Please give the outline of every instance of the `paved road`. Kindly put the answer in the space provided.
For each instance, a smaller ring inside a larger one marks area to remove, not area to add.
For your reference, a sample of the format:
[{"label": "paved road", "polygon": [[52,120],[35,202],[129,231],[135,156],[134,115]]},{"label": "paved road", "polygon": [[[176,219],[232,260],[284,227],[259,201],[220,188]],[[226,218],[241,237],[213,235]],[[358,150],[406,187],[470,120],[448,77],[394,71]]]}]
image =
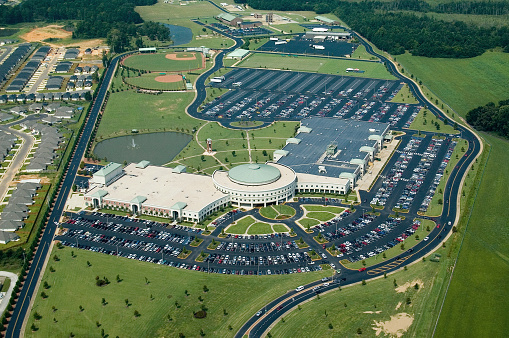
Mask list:
[{"label": "paved road", "polygon": [[45,229],[39,246],[35,253],[32,264],[29,270],[23,287],[21,293],[6,331],[5,337],[17,337],[21,336],[21,331],[24,319],[28,314],[30,303],[30,299],[34,296],[35,289],[43,267],[44,262],[49,252],[50,243],[53,239],[56,228],[56,222],[58,222],[64,210],[65,203],[71,188],[80,163],[85,151],[107,91],[111,79],[119,59],[119,57],[115,57],[112,61],[106,72],[101,87],[99,88],[97,97],[93,105],[90,113],[69,165],[64,179],[57,197],[47,225]]},{"label": "paved road", "polygon": [[40,84],[44,81],[42,80],[49,78],[49,72],[58,61],[59,54],[61,54],[65,52],[65,47],[61,47],[57,49],[53,47],[54,54],[50,62],[45,64],[47,65],[43,70],[37,79],[28,92],[28,94],[32,93],[36,93]]},{"label": "paved road", "polygon": [[19,276],[15,274],[10,272],[4,271],[0,271],[0,276],[9,278],[10,280],[10,284],[9,288],[4,297],[1,301],[0,304],[0,316],[2,315],[6,308],[9,302],[14,287],[17,282]]},{"label": "paved road", "polygon": [[25,159],[28,154],[33,146],[35,142],[34,138],[26,133],[11,129],[4,126],[0,126],[0,132],[9,133],[15,135],[19,138],[23,139],[23,143],[21,147],[12,161],[10,165],[2,177],[0,184],[0,201],[2,201],[6,194],[8,190],[10,184],[12,180],[19,170],[23,165]]}]

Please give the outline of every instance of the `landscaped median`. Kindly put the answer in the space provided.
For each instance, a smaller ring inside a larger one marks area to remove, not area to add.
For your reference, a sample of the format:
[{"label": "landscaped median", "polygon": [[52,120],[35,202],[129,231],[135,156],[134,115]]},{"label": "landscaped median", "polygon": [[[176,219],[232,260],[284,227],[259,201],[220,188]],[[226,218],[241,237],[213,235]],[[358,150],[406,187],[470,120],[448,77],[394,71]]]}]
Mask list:
[{"label": "landscaped median", "polygon": [[300,205],[304,211],[304,217],[298,220],[297,223],[303,228],[308,230],[313,227],[320,224],[331,220],[343,212],[346,208],[335,206],[311,205]]},{"label": "landscaped median", "polygon": [[260,235],[276,233],[289,232],[289,229],[283,224],[271,224],[263,222],[259,222],[251,216],[245,216],[238,220],[233,223],[225,229],[225,233],[236,235]]}]

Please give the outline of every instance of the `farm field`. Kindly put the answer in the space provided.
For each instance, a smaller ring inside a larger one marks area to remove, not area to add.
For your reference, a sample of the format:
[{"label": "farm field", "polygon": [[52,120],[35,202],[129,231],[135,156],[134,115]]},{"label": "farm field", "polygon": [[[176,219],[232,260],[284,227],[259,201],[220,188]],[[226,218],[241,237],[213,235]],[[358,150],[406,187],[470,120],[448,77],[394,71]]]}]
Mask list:
[{"label": "farm field", "polygon": [[384,65],[379,63],[350,60],[332,59],[315,57],[293,56],[284,56],[272,54],[262,54],[258,53],[252,55],[239,64],[238,67],[258,68],[281,69],[288,69],[298,71],[303,71],[339,75],[353,75],[346,72],[346,68],[356,68],[366,71],[363,73],[355,73],[355,77],[363,77],[383,79],[396,79],[386,69]]},{"label": "farm field", "polygon": [[127,57],[123,62],[124,65],[131,68],[155,72],[156,71],[168,71],[170,72],[195,70],[203,67],[202,53],[183,53],[161,52],[163,53],[145,54],[138,54]]},{"label": "farm field", "polygon": [[[184,270],[81,250],[74,249],[75,258],[71,257],[72,248],[65,248],[60,250],[55,248],[50,256],[58,255],[58,262],[51,259],[49,264],[56,270],[52,273],[47,270],[41,280],[49,285],[49,289],[43,289],[49,298],[44,299],[38,294],[25,332],[27,337],[68,337],[71,332],[77,337],[95,335],[99,336],[102,330],[110,337],[144,337],[160,336],[175,337],[182,333],[187,337],[199,336],[200,328],[210,337],[232,337],[244,322],[266,303],[298,285],[307,283],[325,276],[324,272],[282,276],[259,276],[253,277],[202,273]],[[207,310],[207,317],[203,319],[193,319],[193,311],[198,311],[203,304]],[[96,286],[95,276],[107,277],[110,284],[100,287]],[[35,322],[33,315],[37,311],[43,318]],[[29,329],[34,321],[38,330],[33,332]],[[140,317],[134,317],[134,310],[139,311]],[[204,284],[209,289],[206,293],[203,289]],[[117,282],[117,274],[121,281]],[[78,308],[81,304],[83,311]],[[87,266],[87,260],[91,266]]]},{"label": "farm field", "polygon": [[396,56],[397,61],[404,67],[407,74],[412,74],[436,94],[430,94],[434,99],[438,97],[447,103],[463,116],[470,110],[490,102],[497,102],[508,98],[509,78],[509,54],[500,52],[487,52],[480,56],[467,59],[436,59],[414,56],[407,54]]}]

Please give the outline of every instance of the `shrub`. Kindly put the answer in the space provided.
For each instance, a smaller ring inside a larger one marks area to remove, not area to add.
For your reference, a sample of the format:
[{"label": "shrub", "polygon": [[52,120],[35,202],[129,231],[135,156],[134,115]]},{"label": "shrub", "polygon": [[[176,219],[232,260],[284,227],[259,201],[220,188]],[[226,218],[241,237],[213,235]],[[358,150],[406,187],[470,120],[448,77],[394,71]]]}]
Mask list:
[{"label": "shrub", "polygon": [[202,310],[199,311],[194,313],[194,317],[198,319],[201,319],[206,317],[207,315],[206,311]]}]

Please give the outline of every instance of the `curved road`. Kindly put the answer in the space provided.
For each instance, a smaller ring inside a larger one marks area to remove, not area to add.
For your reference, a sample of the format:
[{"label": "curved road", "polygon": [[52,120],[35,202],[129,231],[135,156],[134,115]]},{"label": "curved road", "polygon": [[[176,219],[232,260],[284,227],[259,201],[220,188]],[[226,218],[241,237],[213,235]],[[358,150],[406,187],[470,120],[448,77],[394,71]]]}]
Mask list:
[{"label": "curved road", "polygon": [[[482,146],[476,135],[466,127],[458,125],[458,129],[462,138],[468,141],[469,145],[468,149],[452,171],[444,190],[444,202],[442,215],[433,219],[440,225],[429,234],[430,241],[422,241],[413,248],[394,258],[390,259],[361,271],[344,268],[339,276],[335,276],[333,282],[328,286],[320,288],[320,292],[325,292],[336,288],[340,285],[350,285],[385,273],[389,273],[420,259],[439,245],[452,229],[452,225],[455,225],[458,218],[458,200],[463,178],[469,166],[481,152]],[[306,285],[303,291],[297,292],[293,290],[273,301],[264,307],[260,316],[255,315],[249,319],[237,333],[235,337],[242,337],[246,335],[250,337],[260,337],[285,313],[305,301],[317,295],[313,287],[322,283],[319,281]],[[430,102],[421,92],[417,84],[399,73],[394,63],[384,56],[374,51],[371,45],[355,32],[348,30],[357,37],[362,45],[366,48],[367,52],[379,58],[387,67],[389,71],[401,81],[407,84],[419,102],[427,106],[430,111],[443,119],[451,120]],[[361,201],[364,200],[364,196],[368,192],[361,192]]]},{"label": "curved road", "polygon": [[110,81],[119,60],[119,55],[112,60],[110,65],[107,70],[97,96],[92,106],[90,113],[69,164],[59,192],[56,199],[46,227],[42,236],[39,246],[34,254],[33,261],[28,272],[23,286],[21,292],[6,330],[5,337],[20,337],[24,319],[28,314],[30,306],[30,301],[33,296],[36,289],[37,282],[43,270],[44,263],[49,251],[50,244],[53,239],[57,227],[56,225],[62,214],[66,200],[71,189],[75,177],[97,119],[98,114],[106,95]]}]

